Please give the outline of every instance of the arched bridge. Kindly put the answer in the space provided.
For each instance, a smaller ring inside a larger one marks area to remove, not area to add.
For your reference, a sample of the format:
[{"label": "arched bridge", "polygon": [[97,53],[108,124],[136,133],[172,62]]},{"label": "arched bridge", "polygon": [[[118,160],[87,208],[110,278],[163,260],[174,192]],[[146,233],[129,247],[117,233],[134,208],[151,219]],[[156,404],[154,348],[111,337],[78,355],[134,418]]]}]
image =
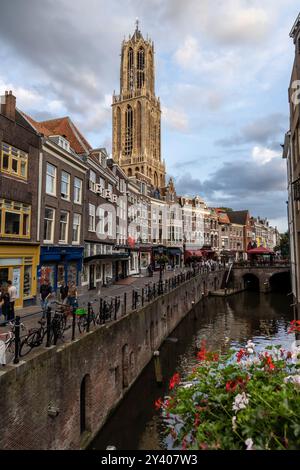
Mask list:
[{"label": "arched bridge", "polygon": [[290,264],[244,265],[234,264],[232,271],[232,280],[235,286],[241,288],[245,288],[267,293],[273,291],[279,291],[290,286]]}]

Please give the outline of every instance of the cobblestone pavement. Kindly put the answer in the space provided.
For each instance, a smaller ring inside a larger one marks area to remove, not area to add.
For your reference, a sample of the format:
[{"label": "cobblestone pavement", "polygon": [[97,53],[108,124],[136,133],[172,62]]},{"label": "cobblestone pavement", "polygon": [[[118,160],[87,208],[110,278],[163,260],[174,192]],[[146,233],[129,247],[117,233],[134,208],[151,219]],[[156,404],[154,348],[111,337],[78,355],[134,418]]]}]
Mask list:
[{"label": "cobblestone pavement", "polygon": [[[79,307],[87,307],[88,302],[91,302],[95,313],[99,313],[100,297],[105,301],[109,302],[118,295],[122,301],[116,318],[120,318],[124,312],[123,301],[125,291],[127,296],[126,314],[132,310],[132,291],[135,290],[139,292],[144,287],[158,283],[160,274],[159,271],[153,273],[153,277],[145,276],[133,276],[107,287],[101,287],[100,291],[96,290],[91,291],[87,294],[79,295],[78,299]],[[21,337],[26,335],[30,329],[39,327],[38,321],[42,318],[41,306],[34,306],[15,311],[21,318],[21,322],[25,329],[21,330]],[[72,331],[71,325],[72,323],[72,317],[68,318],[68,328],[64,333],[63,339],[59,339],[57,345],[71,341]],[[163,281],[167,280],[181,273],[187,272],[188,268],[184,268],[173,271],[167,271],[163,272]],[[0,340],[6,337],[2,336],[12,328],[8,325],[2,325],[0,328]],[[25,358],[29,357],[45,348],[45,340],[43,345],[32,350]],[[77,339],[80,335],[78,328],[76,323],[75,338]],[[95,327],[91,322],[90,331]],[[52,308],[56,305],[52,303]],[[102,327],[98,325],[96,328]]]}]

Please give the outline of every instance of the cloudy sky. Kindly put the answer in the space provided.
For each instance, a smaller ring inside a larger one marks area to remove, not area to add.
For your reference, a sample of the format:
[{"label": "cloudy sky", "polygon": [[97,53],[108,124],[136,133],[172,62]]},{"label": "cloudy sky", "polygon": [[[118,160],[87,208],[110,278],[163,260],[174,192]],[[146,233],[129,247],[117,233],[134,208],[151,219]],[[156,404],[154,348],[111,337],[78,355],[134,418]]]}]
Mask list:
[{"label": "cloudy sky", "polygon": [[105,0],[0,0],[0,95],[10,88],[17,95],[17,106],[37,119],[43,119],[69,115],[79,127],[93,146],[106,146],[111,152],[111,97],[113,90],[119,91],[119,73],[120,47],[122,39],[134,30],[135,18],[139,17],[143,36],[149,35],[155,42],[156,59],[156,92],[162,102],[162,148],[169,175],[175,176],[177,192],[185,194],[199,193],[209,204],[250,210],[253,215],[266,216],[283,231],[286,227],[286,178],[285,163],[281,157],[281,148],[288,125],[288,110],[287,93],[294,53],[289,33],[300,10],[299,1],[291,0]]}]

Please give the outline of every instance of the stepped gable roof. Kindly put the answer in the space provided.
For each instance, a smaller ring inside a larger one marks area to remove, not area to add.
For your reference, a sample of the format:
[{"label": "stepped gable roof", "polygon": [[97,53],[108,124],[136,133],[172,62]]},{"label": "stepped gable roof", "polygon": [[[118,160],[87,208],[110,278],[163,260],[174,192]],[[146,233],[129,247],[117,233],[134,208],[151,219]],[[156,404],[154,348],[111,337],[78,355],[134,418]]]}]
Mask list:
[{"label": "stepped gable roof", "polygon": [[60,118],[38,122],[28,115],[22,112],[23,117],[32,125],[35,130],[44,135],[48,137],[52,135],[59,135],[66,138],[70,143],[71,148],[78,154],[86,153],[91,151],[92,149],[91,145],[88,142],[83,136],[75,125],[69,117]]}]

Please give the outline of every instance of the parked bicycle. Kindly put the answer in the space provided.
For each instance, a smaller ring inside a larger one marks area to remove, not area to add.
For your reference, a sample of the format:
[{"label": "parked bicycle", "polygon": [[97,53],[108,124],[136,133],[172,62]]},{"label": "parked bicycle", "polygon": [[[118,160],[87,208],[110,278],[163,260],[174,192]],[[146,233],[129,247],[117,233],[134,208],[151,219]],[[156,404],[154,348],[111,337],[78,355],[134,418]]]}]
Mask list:
[{"label": "parked bicycle", "polygon": [[[81,334],[87,331],[88,327],[92,322],[95,327],[99,321],[98,316],[94,311],[93,306],[94,302],[89,302],[89,304],[87,308],[77,308],[75,312],[75,313],[78,317],[77,323],[78,329]],[[89,314],[88,316],[88,308],[90,309]]]},{"label": "parked bicycle", "polygon": [[[9,325],[11,328],[11,330],[0,334],[0,346],[3,342],[2,346],[3,350],[4,350],[2,356],[1,353],[1,346],[0,349],[0,357],[1,361],[0,364],[5,365],[12,362],[15,356],[15,327],[14,323],[10,322]],[[26,326],[22,323],[20,323],[20,325],[21,329],[26,331]]]}]

